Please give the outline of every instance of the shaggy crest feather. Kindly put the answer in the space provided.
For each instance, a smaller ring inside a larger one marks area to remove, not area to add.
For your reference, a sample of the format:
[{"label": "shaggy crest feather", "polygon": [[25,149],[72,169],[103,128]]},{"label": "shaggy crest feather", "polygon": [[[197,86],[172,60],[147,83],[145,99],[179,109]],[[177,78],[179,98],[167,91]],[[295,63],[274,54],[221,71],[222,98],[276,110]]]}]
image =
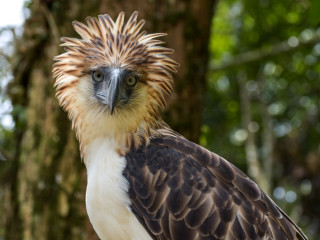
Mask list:
[{"label": "shaggy crest feather", "polygon": [[[91,71],[101,67],[107,67],[124,68],[128,70],[133,70],[141,76],[140,81],[148,86],[148,95],[152,97],[148,101],[147,113],[143,114],[147,119],[155,121],[158,115],[159,110],[165,108],[166,104],[165,96],[172,94],[173,88],[173,79],[170,72],[175,72],[178,65],[175,61],[165,55],[174,53],[172,49],[160,46],[164,42],[154,39],[167,35],[163,33],[148,34],[141,30],[145,22],[144,20],[137,21],[138,12],[134,12],[126,23],[124,20],[125,15],[122,11],[118,16],[115,22],[106,14],[97,16],[99,18],[89,17],[85,18],[87,25],[73,20],[73,26],[76,32],[80,35],[82,39],[63,37],[61,40],[66,52],[53,58],[56,62],[53,67],[53,75],[56,80],[55,84],[57,97],[61,106],[67,111],[79,138],[80,130],[82,123],[78,115],[90,108],[90,106],[83,110],[83,105],[79,100],[76,90],[86,76],[90,76]],[[150,131],[147,126],[143,129],[139,129],[139,133],[144,132],[146,133]]]}]

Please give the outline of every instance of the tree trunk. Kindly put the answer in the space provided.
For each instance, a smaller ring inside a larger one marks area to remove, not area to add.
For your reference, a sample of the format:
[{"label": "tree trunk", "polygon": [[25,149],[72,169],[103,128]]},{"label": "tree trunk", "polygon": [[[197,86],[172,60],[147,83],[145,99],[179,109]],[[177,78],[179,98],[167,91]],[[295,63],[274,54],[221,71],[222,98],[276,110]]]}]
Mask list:
[{"label": "tree trunk", "polygon": [[247,91],[246,85],[247,77],[245,72],[240,71],[237,76],[239,86],[239,90],[241,109],[241,113],[242,125],[244,129],[245,129],[247,133],[247,137],[245,145],[246,161],[247,161],[248,171],[249,176],[253,178],[253,179],[265,193],[270,194],[270,185],[261,166],[259,159],[258,148],[256,142],[256,137],[254,132],[249,127],[252,122],[251,102],[248,90]]},{"label": "tree trunk", "polygon": [[72,20],[84,21],[85,16],[96,16],[102,13],[108,13],[114,19],[123,8],[128,16],[135,10],[139,10],[141,18],[147,19],[146,28],[147,32],[168,32],[168,46],[175,49],[174,59],[181,63],[176,84],[176,94],[166,115],[166,119],[172,127],[194,141],[199,139],[203,100],[205,89],[205,75],[207,67],[208,55],[207,49],[210,26],[215,0],[189,1],[144,1],[140,0],[114,1],[87,0],[83,1],[33,0],[30,5],[31,15],[25,22],[23,35],[21,41],[16,50],[17,60],[13,70],[14,79],[10,86],[8,91],[14,107],[14,118],[16,126],[16,151],[12,166],[12,178],[7,206],[5,238],[9,240],[22,239],[98,239],[95,234],[88,220],[85,209],[85,199],[86,175],[85,168],[80,160],[78,144],[65,113],[60,109],[54,96],[53,81],[51,72],[53,56],[59,54],[62,50],[58,45],[61,36],[76,36],[71,24]]}]

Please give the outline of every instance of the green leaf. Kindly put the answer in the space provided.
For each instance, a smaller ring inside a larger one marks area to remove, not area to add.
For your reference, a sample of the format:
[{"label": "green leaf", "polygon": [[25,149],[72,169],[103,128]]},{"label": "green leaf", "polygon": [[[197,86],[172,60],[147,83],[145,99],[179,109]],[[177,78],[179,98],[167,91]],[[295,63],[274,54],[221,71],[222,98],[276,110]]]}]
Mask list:
[{"label": "green leaf", "polygon": [[311,3],[309,13],[309,20],[311,24],[311,25],[316,26],[319,24],[320,24],[320,1],[318,0],[311,0]]}]

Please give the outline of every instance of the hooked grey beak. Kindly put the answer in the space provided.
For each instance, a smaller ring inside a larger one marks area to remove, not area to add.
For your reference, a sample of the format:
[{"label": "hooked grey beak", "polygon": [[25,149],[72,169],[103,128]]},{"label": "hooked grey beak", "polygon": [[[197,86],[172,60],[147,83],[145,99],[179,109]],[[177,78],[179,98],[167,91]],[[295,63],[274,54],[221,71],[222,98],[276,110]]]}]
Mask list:
[{"label": "hooked grey beak", "polygon": [[120,75],[114,76],[116,77],[111,78],[109,82],[104,81],[100,89],[98,90],[97,95],[101,100],[102,102],[103,103],[109,106],[110,114],[112,115],[114,111],[114,109],[117,104],[119,100],[119,91],[120,79]]},{"label": "hooked grey beak", "polygon": [[119,98],[119,83],[120,81],[119,76],[113,79],[112,79],[109,85],[107,99],[110,110],[110,114],[112,115],[115,107],[117,105]]}]

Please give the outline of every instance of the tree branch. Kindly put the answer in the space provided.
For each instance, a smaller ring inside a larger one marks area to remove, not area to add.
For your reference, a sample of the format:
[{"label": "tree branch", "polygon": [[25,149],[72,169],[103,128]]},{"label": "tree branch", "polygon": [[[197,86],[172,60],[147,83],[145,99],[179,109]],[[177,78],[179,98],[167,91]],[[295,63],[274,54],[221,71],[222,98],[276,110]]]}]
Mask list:
[{"label": "tree branch", "polygon": [[6,152],[2,149],[0,149],[0,161],[4,161],[11,160],[13,159],[9,158],[9,155],[5,153]]},{"label": "tree branch", "polygon": [[248,63],[255,61],[257,61],[268,57],[273,56],[284,53],[289,53],[287,52],[295,51],[299,48],[309,45],[313,45],[319,42],[320,42],[320,33],[317,32],[312,38],[308,40],[298,39],[299,41],[296,46],[290,45],[287,40],[274,45],[270,48],[262,48],[253,50],[239,54],[229,61],[219,63],[219,64],[210,63],[209,69],[212,71],[218,71]]},{"label": "tree branch", "polygon": [[11,56],[5,53],[0,49],[0,56],[4,57],[4,58],[9,64],[11,62],[12,58]]},{"label": "tree branch", "polygon": [[49,25],[50,29],[55,41],[57,46],[59,45],[60,41],[60,35],[59,30],[56,23],[52,13],[53,12],[49,11],[47,7],[43,5],[41,5],[41,9],[44,14]]}]

